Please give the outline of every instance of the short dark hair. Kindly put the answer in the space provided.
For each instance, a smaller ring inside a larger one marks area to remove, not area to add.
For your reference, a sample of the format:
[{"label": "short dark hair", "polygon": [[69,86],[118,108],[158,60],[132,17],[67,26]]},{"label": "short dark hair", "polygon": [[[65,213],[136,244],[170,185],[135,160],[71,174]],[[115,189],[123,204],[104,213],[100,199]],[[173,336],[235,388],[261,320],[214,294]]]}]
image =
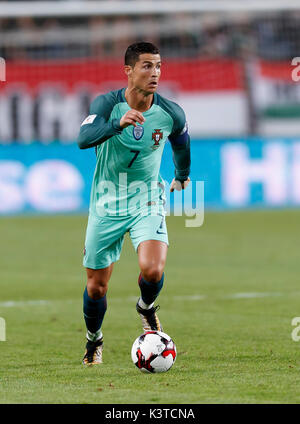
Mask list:
[{"label": "short dark hair", "polygon": [[148,42],[136,42],[138,43],[131,44],[127,49],[125,55],[125,65],[129,65],[134,67],[135,63],[139,60],[139,55],[146,53],[156,54],[160,53],[158,48],[153,44]]}]

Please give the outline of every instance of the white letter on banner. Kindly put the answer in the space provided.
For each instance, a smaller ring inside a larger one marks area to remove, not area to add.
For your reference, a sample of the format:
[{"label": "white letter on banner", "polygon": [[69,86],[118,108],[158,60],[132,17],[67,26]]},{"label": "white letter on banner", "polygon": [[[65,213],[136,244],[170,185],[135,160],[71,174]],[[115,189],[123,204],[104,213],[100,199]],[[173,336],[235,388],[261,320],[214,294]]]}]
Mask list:
[{"label": "white letter on banner", "polygon": [[25,90],[20,90],[18,94],[15,98],[15,101],[17,112],[19,122],[18,135],[18,139],[26,141],[32,141],[34,138],[34,131],[32,123],[33,109],[34,105],[33,104],[33,100],[32,96],[28,94]]},{"label": "white letter on banner", "polygon": [[80,207],[82,202],[81,193],[84,184],[81,175],[75,166],[70,163],[63,160],[44,160],[33,165],[28,172],[26,184],[27,197],[32,206],[41,211],[52,212],[76,211]]},{"label": "white letter on banner", "polygon": [[12,128],[11,111],[11,101],[7,93],[4,93],[4,90],[2,90],[2,95],[0,95],[0,112],[1,110],[0,117],[0,136],[1,140],[6,141],[10,140],[13,138],[12,131],[13,133]]},{"label": "white letter on banner", "polygon": [[272,143],[266,143],[263,147],[263,159],[253,159],[249,158],[249,151],[247,146],[242,143],[231,143],[225,144],[221,151],[222,176],[221,180],[222,188],[222,195],[225,202],[231,205],[238,206],[246,206],[250,200],[250,183],[262,183],[264,190],[264,201],[271,205],[282,205],[287,199],[287,179],[286,175],[287,155],[287,147],[281,143],[274,142]]},{"label": "white letter on banner", "polygon": [[26,170],[25,166],[21,162],[9,160],[0,161],[0,213],[12,213],[21,211],[23,209],[25,202],[24,194],[22,188],[22,181],[24,177]]},{"label": "white letter on banner", "polygon": [[300,204],[300,142],[296,142],[293,144],[292,151],[292,155],[293,159],[291,169],[291,182],[292,192],[291,194],[292,198],[292,202],[296,204]]},{"label": "white letter on banner", "polygon": [[49,88],[40,91],[39,100],[40,105],[39,109],[40,131],[40,136],[43,141],[51,141],[58,136],[60,139],[71,141],[76,138],[78,129],[77,126],[81,119],[80,107],[80,103],[77,95],[67,94],[57,88],[53,88]]}]

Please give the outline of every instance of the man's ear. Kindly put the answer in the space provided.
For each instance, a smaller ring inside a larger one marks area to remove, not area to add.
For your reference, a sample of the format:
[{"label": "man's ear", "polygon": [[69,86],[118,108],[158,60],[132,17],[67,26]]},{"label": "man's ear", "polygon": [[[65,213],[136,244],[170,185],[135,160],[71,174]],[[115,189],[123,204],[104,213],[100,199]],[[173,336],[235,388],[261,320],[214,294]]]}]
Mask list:
[{"label": "man's ear", "polygon": [[124,67],[124,71],[128,78],[131,74],[133,69],[132,68],[130,65],[125,65]]}]

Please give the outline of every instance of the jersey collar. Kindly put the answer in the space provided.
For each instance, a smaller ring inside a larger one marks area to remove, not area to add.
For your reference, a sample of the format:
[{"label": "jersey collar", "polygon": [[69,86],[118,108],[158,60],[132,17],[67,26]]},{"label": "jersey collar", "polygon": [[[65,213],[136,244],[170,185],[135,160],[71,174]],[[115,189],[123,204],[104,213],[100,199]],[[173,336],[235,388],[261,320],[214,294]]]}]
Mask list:
[{"label": "jersey collar", "polygon": [[[159,104],[159,95],[155,92],[153,96],[153,101],[150,107],[146,112],[148,112],[154,104],[157,105]],[[127,103],[125,96],[125,93],[126,87],[125,87],[120,90],[119,94],[122,101]]]}]

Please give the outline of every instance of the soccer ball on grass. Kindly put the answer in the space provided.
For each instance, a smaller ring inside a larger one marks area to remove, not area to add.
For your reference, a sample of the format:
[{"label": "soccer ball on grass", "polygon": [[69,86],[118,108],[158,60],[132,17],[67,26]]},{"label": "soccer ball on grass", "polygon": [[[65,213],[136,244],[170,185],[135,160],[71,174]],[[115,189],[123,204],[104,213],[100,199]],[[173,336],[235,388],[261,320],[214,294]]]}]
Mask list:
[{"label": "soccer ball on grass", "polygon": [[168,371],[172,366],[176,359],[176,347],[172,339],[165,333],[158,331],[148,331],[138,337],[134,342],[132,346],[131,355],[133,363],[143,372],[154,373],[159,373]]}]

